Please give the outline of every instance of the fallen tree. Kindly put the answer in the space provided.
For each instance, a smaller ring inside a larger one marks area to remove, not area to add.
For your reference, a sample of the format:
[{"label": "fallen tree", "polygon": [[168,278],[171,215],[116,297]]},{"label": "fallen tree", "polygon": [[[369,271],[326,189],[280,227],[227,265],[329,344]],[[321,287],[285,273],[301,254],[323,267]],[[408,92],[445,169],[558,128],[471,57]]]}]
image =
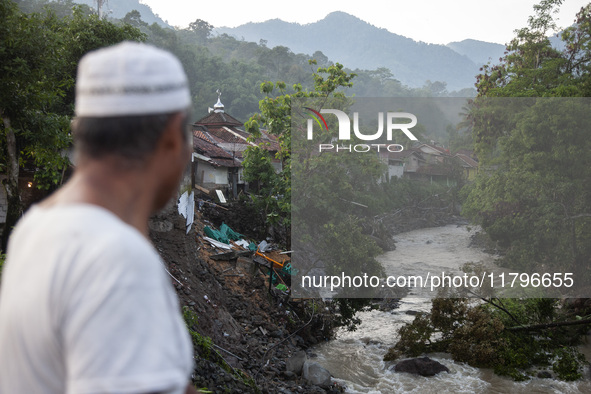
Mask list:
[{"label": "fallen tree", "polygon": [[430,313],[418,314],[413,322],[402,327],[399,331],[400,339],[387,353],[384,360],[391,361],[398,360],[403,355],[414,357],[433,352],[449,352],[455,361],[465,362],[474,367],[493,368],[497,374],[511,377],[515,380],[526,380],[534,376],[542,369],[552,369],[556,378],[567,381],[576,380],[582,377],[582,369],[587,363],[584,357],[577,348],[591,327],[591,318],[579,317],[574,310],[562,304],[556,299],[545,298],[531,299],[485,299],[479,300],[463,298],[435,298]]}]

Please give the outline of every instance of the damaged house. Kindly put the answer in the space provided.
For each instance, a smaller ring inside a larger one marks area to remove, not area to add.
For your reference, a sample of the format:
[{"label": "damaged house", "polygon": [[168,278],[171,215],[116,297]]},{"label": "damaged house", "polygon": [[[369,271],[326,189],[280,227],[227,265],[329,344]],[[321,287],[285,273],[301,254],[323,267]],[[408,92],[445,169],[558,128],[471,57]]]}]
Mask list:
[{"label": "damaged house", "polygon": [[209,189],[222,190],[235,197],[241,190],[246,191],[248,186],[243,180],[242,171],[243,152],[250,146],[254,146],[264,143],[260,146],[269,152],[272,158],[272,164],[277,172],[282,171],[282,162],[274,157],[279,149],[279,145],[275,137],[261,130],[262,137],[253,142],[247,141],[250,134],[242,129],[244,124],[229,114],[225,112],[225,107],[221,101],[221,94],[218,90],[218,100],[208,115],[195,122],[192,126],[193,136],[193,185]]},{"label": "damaged house", "polygon": [[458,176],[456,171],[461,168],[463,178],[468,181],[473,181],[478,171],[478,162],[473,151],[463,150],[458,151],[455,155],[450,154],[449,150],[435,144],[436,143],[426,144],[424,143],[412,148],[399,152],[395,152],[381,151],[380,157],[384,163],[388,165],[388,169],[384,176],[387,181],[393,178],[405,178],[443,184],[449,186],[454,185]]}]

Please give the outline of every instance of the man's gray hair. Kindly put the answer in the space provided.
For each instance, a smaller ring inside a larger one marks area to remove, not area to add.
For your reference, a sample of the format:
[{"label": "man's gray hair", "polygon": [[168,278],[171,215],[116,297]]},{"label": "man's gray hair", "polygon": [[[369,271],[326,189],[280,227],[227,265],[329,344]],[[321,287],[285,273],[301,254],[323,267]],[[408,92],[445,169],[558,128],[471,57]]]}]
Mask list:
[{"label": "man's gray hair", "polygon": [[[75,119],[72,125],[76,156],[82,158],[100,159],[109,156],[115,156],[128,162],[142,163],[153,153],[173,114],[166,114],[111,117],[80,117]],[[182,134],[186,138],[185,133]]]}]

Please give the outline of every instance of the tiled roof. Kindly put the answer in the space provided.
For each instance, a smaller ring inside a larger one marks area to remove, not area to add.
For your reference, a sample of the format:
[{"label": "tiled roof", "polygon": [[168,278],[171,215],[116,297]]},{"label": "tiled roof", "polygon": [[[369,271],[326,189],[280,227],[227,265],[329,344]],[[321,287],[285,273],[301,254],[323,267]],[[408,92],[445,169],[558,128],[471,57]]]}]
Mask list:
[{"label": "tiled roof", "polygon": [[266,130],[260,130],[262,137],[255,140],[255,144],[260,144],[262,142],[267,143],[262,147],[265,149],[269,151],[275,151],[275,152],[279,151],[279,143],[276,136],[268,133],[267,134]]},{"label": "tiled roof", "polygon": [[197,138],[213,143],[215,142],[207,132],[204,127],[193,128],[193,134],[195,138]]},{"label": "tiled roof", "polygon": [[421,147],[425,146],[430,148],[441,153],[442,154],[448,155],[450,154],[449,150],[442,147],[431,144],[422,144],[418,146],[417,149],[421,150]]},{"label": "tiled roof", "polygon": [[194,123],[194,125],[217,126],[241,126],[244,124],[238,120],[227,113],[223,112],[212,112]]},{"label": "tiled roof", "polygon": [[400,152],[388,152],[388,158],[394,160],[403,160],[413,154],[414,154],[418,153],[412,150],[404,150]]},{"label": "tiled roof", "polygon": [[474,167],[474,168],[478,167],[478,162],[476,161],[472,158],[464,154],[461,154],[459,153],[454,156],[456,157],[463,161],[464,164],[462,165],[465,167]]},{"label": "tiled roof", "polygon": [[429,175],[450,175],[451,173],[451,169],[447,167],[440,166],[434,165],[423,165],[418,168],[416,172],[419,173]]},{"label": "tiled roof", "polygon": [[247,143],[245,139],[230,132],[223,127],[208,127],[208,131],[212,136],[221,141],[229,143],[238,143],[242,144]]},{"label": "tiled roof", "polygon": [[[243,130],[237,128],[243,126],[243,123],[239,121],[230,115],[224,112],[213,112],[193,123],[193,132],[196,139],[200,139],[216,145],[221,150],[229,151],[227,144],[246,145],[253,145],[247,141],[250,134]],[[277,137],[266,132],[266,130],[260,130],[262,136],[256,139],[253,144],[256,145],[262,144],[261,147],[270,152],[275,152],[279,151],[279,145]],[[236,150],[232,149],[235,158],[242,160],[243,156],[242,147],[237,146]]]},{"label": "tiled roof", "polygon": [[[411,148],[407,150],[405,150],[405,152],[409,152],[413,153],[420,159],[424,161],[425,159],[426,158],[422,155],[426,153],[422,151],[417,148]],[[409,155],[410,157],[410,154]]]},{"label": "tiled roof", "polygon": [[458,154],[462,154],[465,155],[474,159],[476,158],[475,153],[473,150],[464,149],[460,149],[456,152],[454,153]]},{"label": "tiled roof", "polygon": [[256,139],[253,143],[247,142],[247,138],[251,135],[245,131],[235,127],[221,126],[208,126],[193,124],[193,132],[195,136],[216,144],[224,144],[257,145],[263,143],[262,148],[271,152],[277,152],[279,149],[279,144],[276,136],[269,134],[265,130],[261,130],[261,137]]},{"label": "tiled roof", "polygon": [[231,153],[228,152],[216,145],[202,138],[197,137],[193,139],[193,143],[194,151],[197,153],[210,158],[212,163],[219,166],[230,167],[240,167],[240,162],[233,157]]}]

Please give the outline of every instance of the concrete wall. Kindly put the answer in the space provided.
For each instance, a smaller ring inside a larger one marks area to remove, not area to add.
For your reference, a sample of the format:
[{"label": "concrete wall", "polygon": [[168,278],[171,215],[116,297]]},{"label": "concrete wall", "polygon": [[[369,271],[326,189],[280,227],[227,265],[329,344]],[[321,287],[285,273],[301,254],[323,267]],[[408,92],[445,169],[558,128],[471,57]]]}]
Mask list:
[{"label": "concrete wall", "polygon": [[195,177],[196,181],[196,184],[207,188],[226,187],[228,186],[228,169],[225,167],[215,167],[206,162],[199,160],[197,166]]},{"label": "concrete wall", "polygon": [[404,174],[404,170],[405,168],[404,163],[400,162],[393,162],[388,165],[388,179],[392,179],[394,177],[402,178]]}]

